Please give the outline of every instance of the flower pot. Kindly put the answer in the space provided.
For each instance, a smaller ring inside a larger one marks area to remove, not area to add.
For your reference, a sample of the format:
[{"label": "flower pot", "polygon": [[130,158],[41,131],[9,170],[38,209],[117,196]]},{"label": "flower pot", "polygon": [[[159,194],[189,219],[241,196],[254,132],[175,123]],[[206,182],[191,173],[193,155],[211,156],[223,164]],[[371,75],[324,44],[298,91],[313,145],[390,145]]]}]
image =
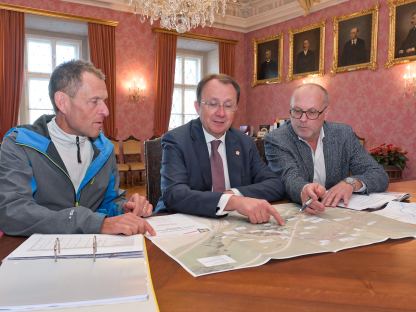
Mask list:
[{"label": "flower pot", "polygon": [[391,182],[398,181],[402,179],[402,169],[399,168],[395,166],[391,166],[391,165],[389,166],[384,166],[384,170],[385,170],[389,177],[389,181]]}]

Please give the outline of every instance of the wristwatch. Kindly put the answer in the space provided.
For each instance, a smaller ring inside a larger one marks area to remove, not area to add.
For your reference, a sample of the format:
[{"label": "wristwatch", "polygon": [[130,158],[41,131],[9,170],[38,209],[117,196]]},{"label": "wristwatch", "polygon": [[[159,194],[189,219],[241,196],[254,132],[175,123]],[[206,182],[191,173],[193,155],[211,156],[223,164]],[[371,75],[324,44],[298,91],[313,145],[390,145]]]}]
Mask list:
[{"label": "wristwatch", "polygon": [[356,185],[357,179],[352,177],[348,177],[343,180],[343,181],[348,184],[349,184],[353,187],[353,191],[355,191],[355,187]]}]

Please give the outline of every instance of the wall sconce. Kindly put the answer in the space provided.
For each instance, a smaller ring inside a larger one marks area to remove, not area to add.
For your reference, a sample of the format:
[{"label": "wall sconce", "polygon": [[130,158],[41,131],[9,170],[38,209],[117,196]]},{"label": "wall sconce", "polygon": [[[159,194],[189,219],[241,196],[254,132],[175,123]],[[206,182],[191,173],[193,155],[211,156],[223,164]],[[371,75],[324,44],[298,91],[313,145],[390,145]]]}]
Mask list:
[{"label": "wall sconce", "polygon": [[143,79],[140,79],[138,83],[135,79],[131,82],[129,89],[129,100],[135,103],[143,102],[145,98],[144,93],[145,89],[145,85],[144,84]]},{"label": "wall sconce", "polygon": [[415,63],[411,63],[406,66],[406,70],[404,76],[403,74],[404,84],[404,96],[407,97],[416,96],[416,78]]}]

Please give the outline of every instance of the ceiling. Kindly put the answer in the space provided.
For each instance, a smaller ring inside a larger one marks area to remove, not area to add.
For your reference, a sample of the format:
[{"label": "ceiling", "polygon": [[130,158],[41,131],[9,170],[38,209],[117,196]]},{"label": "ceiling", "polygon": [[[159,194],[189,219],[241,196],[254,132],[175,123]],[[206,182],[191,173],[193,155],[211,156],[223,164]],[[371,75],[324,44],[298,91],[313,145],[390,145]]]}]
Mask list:
[{"label": "ceiling", "polygon": [[[219,28],[237,31],[245,33],[248,32],[304,15],[305,13],[299,4],[297,0],[238,0],[237,4],[230,2],[227,6],[227,12],[225,16],[217,16],[215,20],[214,26]],[[133,8],[128,5],[128,0],[63,0],[63,1],[86,4],[92,6],[103,7],[115,10],[129,12],[133,12]],[[347,1],[348,0],[320,0],[312,7],[311,12],[317,11],[325,8],[334,5]]]}]

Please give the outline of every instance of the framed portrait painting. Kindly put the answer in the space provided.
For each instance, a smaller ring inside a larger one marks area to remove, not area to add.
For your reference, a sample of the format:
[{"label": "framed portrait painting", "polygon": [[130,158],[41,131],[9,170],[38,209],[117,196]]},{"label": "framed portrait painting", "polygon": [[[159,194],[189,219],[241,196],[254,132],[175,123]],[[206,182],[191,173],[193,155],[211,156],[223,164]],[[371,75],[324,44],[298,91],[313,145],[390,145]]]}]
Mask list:
[{"label": "framed portrait painting", "polygon": [[282,34],[269,37],[260,39],[253,39],[254,61],[254,69],[252,85],[253,87],[260,84],[264,84],[277,83],[281,82],[282,65],[283,55],[283,39]]},{"label": "framed portrait painting", "polygon": [[390,31],[389,32],[389,44],[388,59],[385,67],[389,67],[396,64],[404,63],[410,61],[416,60],[416,0],[389,0]]},{"label": "framed portrait painting", "polygon": [[378,12],[378,4],[372,8],[344,16],[334,18],[334,45],[333,72],[342,72],[363,69],[376,69],[377,47]]},{"label": "framed portrait painting", "polygon": [[289,31],[289,44],[290,48],[289,59],[289,67],[288,80],[290,80],[316,74],[323,75],[324,71],[324,53],[325,31],[325,21],[298,29]]}]

